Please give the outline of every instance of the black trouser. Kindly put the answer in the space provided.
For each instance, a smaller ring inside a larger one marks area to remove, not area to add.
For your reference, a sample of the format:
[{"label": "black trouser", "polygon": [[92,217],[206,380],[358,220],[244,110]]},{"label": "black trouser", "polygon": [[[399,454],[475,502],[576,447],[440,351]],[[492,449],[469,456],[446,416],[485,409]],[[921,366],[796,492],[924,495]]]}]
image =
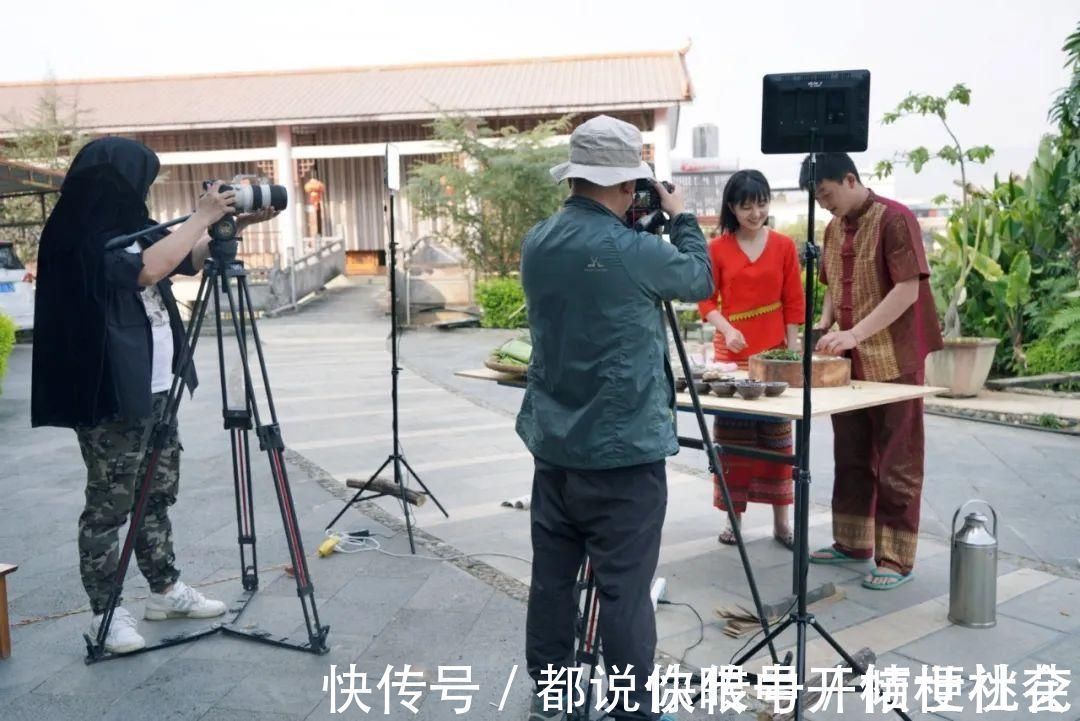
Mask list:
[{"label": "black trouser", "polygon": [[597,470],[574,470],[554,466],[536,458],[531,505],[531,528],[533,552],[532,579],[527,618],[526,658],[530,675],[539,683],[545,668],[573,667],[574,629],[578,600],[575,593],[577,575],[586,555],[590,559],[599,597],[599,635],[605,670],[610,675],[616,667],[620,675],[629,664],[636,681],[630,699],[640,706],[631,714],[617,707],[611,714],[617,718],[652,718],[652,694],[645,688],[653,667],[656,642],[655,617],[650,598],[650,586],[657,564],[667,500],[665,461],[613,469]]}]

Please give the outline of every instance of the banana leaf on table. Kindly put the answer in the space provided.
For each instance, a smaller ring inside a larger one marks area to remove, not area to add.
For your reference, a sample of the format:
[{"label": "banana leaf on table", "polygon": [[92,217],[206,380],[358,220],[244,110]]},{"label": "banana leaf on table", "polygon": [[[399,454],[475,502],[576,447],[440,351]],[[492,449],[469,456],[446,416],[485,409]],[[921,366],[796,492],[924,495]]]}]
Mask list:
[{"label": "banana leaf on table", "polygon": [[511,339],[494,350],[485,362],[486,366],[494,370],[524,375],[527,371],[532,349],[530,339],[526,336],[521,338]]}]

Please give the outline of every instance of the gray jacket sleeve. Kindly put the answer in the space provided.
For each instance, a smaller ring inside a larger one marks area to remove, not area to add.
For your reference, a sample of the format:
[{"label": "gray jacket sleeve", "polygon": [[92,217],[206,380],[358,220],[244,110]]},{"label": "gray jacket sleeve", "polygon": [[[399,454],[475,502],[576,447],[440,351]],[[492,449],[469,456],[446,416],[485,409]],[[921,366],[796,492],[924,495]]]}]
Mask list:
[{"label": "gray jacket sleeve", "polygon": [[695,217],[689,213],[681,213],[672,220],[670,230],[671,243],[651,233],[628,231],[619,243],[625,268],[633,280],[648,293],[665,301],[676,300],[694,302],[711,297],[714,289],[711,267],[704,236]]}]

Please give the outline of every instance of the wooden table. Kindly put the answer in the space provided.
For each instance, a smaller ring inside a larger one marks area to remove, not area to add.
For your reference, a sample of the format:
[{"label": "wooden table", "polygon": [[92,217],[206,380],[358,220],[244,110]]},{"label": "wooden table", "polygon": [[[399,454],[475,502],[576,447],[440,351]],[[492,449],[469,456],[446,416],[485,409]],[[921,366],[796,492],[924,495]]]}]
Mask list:
[{"label": "wooden table", "polygon": [[[795,421],[795,454],[789,456],[761,449],[729,446],[723,448],[723,453],[784,463],[797,467],[801,456],[799,447],[803,433],[803,388],[788,388],[779,397],[746,400],[739,397],[723,398],[708,394],[698,394],[703,413],[711,415],[747,415]],[[820,417],[887,404],[932,396],[948,389],[937,387],[861,381],[854,381],[848,386],[811,389],[811,417]],[[516,374],[495,371],[485,367],[457,372],[457,376],[522,388],[526,385],[524,377]],[[774,603],[774,607],[789,608],[798,596],[800,585],[800,570],[806,574],[807,548],[802,563],[793,563],[792,595]],[[694,408],[689,393],[677,393],[676,400],[677,409],[692,412]],[[818,598],[833,594],[831,583],[807,591],[807,598]],[[679,446],[700,449],[707,448],[703,440],[679,436]],[[808,476],[802,491],[805,505],[809,502]],[[745,371],[724,374],[740,378],[748,377]],[[796,494],[798,498],[800,484],[796,482]],[[793,523],[800,523],[797,516]]]},{"label": "wooden table", "polygon": [[[829,388],[813,388],[811,392],[812,416],[817,417],[932,396],[948,390],[944,388],[863,381],[854,381],[848,386]],[[782,395],[774,398],[763,397],[753,400],[746,400],[739,397],[723,398],[709,394],[699,395],[703,411],[709,415],[742,414],[801,421],[803,405],[803,388],[788,388]],[[502,385],[525,387],[524,378],[517,375],[480,368],[454,373],[461,377],[496,382]],[[679,410],[692,411],[693,407],[689,393],[678,393],[675,399]],[[729,374],[735,377],[746,377],[745,370]]]}]

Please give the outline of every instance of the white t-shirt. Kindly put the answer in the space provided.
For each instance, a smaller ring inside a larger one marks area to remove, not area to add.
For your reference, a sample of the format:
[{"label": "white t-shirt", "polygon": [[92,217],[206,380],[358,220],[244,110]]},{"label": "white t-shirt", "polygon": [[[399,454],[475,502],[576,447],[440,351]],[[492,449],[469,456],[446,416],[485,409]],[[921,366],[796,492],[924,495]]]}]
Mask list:
[{"label": "white t-shirt", "polygon": [[[152,361],[151,392],[156,393],[170,390],[173,376],[172,367],[174,347],[173,338],[168,313],[159,290],[155,285],[142,289],[141,298],[150,324],[152,343]],[[128,253],[141,253],[141,249],[137,242],[125,248]]]}]

